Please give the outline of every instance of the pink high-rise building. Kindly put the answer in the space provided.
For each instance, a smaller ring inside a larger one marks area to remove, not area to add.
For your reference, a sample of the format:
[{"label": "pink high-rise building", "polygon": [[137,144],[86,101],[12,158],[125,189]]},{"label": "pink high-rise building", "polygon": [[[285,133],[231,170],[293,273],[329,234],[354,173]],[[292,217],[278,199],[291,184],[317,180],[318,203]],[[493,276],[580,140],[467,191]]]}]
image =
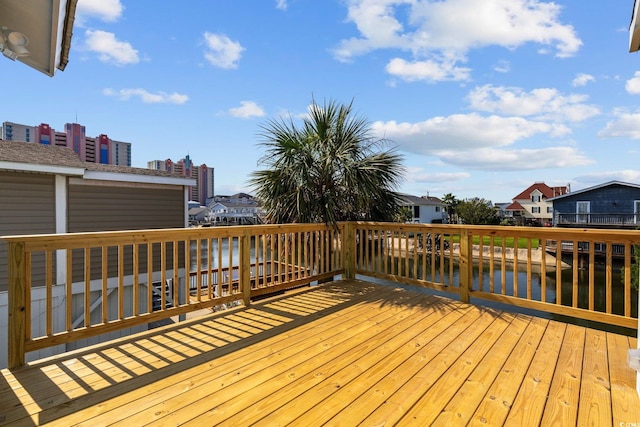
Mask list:
[{"label": "pink high-rise building", "polygon": [[189,155],[175,162],[170,159],[162,160],[154,160],[147,163],[149,169],[168,171],[182,176],[191,178],[196,180],[196,187],[189,187],[189,200],[199,202],[201,206],[205,206],[208,199],[214,197],[214,168],[210,168],[206,164],[198,165],[194,165]]},{"label": "pink high-rise building", "polygon": [[81,160],[94,163],[122,165],[131,167],[131,143],[111,140],[106,134],[101,134],[97,137],[87,137],[85,126],[77,123],[66,123],[64,132],[58,132],[44,122],[37,126],[30,126],[9,122],[4,122],[2,128],[2,139],[26,142],[36,142],[40,144],[62,146],[70,148],[77,153]]}]

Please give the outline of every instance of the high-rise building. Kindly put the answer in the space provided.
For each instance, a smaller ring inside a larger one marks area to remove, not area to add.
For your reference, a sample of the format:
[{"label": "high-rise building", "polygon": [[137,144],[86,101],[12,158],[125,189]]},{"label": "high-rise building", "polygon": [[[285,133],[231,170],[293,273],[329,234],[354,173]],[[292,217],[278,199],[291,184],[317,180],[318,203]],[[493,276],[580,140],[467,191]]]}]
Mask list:
[{"label": "high-rise building", "polygon": [[152,160],[147,163],[148,169],[161,170],[166,171],[196,180],[196,187],[190,187],[189,201],[190,200],[199,202],[201,206],[205,206],[208,199],[214,197],[214,168],[210,168],[206,164],[198,165],[194,165],[189,155],[175,162],[170,159],[162,160]]},{"label": "high-rise building", "polygon": [[34,142],[46,145],[62,146],[70,148],[77,153],[81,160],[94,163],[111,164],[126,166],[131,166],[131,143],[111,140],[107,135],[101,134],[96,137],[88,137],[84,126],[77,123],[66,123],[64,132],[57,132],[47,124],[43,123],[37,126],[30,126],[9,122],[3,122],[2,129],[2,139],[12,141]]}]

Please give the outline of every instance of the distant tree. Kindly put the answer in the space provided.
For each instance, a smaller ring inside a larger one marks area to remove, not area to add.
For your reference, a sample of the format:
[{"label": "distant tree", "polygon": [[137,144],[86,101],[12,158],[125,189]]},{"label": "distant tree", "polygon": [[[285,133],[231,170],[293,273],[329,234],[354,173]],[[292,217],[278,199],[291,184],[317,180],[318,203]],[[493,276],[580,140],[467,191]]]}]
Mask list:
[{"label": "distant tree", "polygon": [[353,114],[352,103],[340,105],[333,101],[325,102],[321,105],[312,100],[308,114],[297,127],[292,118],[268,121],[261,129],[262,145],[267,150],[259,163],[267,168],[254,172],[250,180],[259,199],[263,201],[268,221],[272,223],[323,223],[335,225],[338,221],[359,220],[394,221],[399,207],[397,189],[403,177],[402,157],[392,149],[384,149],[389,141],[373,137],[368,121]]},{"label": "distant tree", "polygon": [[412,221],[413,217],[413,212],[411,208],[407,206],[401,206],[398,210],[396,215],[395,222],[404,223]]},{"label": "distant tree", "polygon": [[442,201],[446,208],[450,223],[457,223],[456,212],[456,208],[460,202],[452,193],[448,193],[443,196]]},{"label": "distant tree", "polygon": [[499,224],[500,220],[499,216],[496,210],[493,206],[491,202],[485,199],[475,197],[477,198],[467,199],[459,202],[456,209],[457,216],[464,224],[483,225],[495,225]]}]

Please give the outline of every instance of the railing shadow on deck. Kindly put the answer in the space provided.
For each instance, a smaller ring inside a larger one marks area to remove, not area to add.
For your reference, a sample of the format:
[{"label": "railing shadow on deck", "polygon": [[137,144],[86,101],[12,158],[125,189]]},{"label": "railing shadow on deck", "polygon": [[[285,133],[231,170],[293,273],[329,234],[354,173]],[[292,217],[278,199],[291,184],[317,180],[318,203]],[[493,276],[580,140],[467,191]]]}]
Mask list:
[{"label": "railing shadow on deck", "polygon": [[[28,366],[12,370],[11,374],[19,386],[5,385],[9,390],[3,392],[0,426],[18,420],[24,423],[31,415],[35,425],[51,422],[82,409],[93,407],[99,408],[101,402],[124,395],[129,391],[145,386],[172,375],[178,375],[196,367],[204,368],[216,366],[216,360],[238,350],[289,332],[320,317],[328,316],[364,302],[408,308],[424,307],[445,313],[460,309],[448,299],[433,297],[420,299],[392,286],[382,293],[368,282],[343,280],[336,288],[331,284],[296,290],[291,293],[266,299],[249,307],[241,307],[209,315],[84,349],[32,363]],[[100,379],[89,384],[75,373],[79,364]],[[56,381],[57,375],[65,378],[63,388]],[[127,360],[128,364],[121,363],[117,357]],[[240,364],[233,369],[243,369]]]}]

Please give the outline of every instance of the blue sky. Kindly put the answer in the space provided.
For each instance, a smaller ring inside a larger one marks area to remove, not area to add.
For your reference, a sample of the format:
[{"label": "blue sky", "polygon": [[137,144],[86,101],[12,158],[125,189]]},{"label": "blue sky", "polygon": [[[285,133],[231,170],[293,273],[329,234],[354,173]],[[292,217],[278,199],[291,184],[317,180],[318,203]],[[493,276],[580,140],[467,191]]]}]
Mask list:
[{"label": "blue sky", "polygon": [[68,66],[52,78],[3,57],[0,63],[4,84],[0,120],[35,125],[44,122],[61,131],[68,121],[82,123],[90,137],[105,133],[115,140],[132,142],[132,166],[145,167],[148,160],[179,159],[189,154],[195,163],[215,167],[217,195],[252,190],[246,184],[251,173],[261,167],[260,129],[269,119],[303,116],[311,99],[353,102],[356,113],[370,121],[374,134],[390,139],[405,158],[406,178],[400,190],[415,195],[482,197],[497,202],[509,201],[534,182],[543,181],[550,185],[569,185],[576,190],[612,180],[640,183],[640,55],[628,53],[629,27],[634,0],[596,1],[474,0],[186,0],[182,2],[155,2],[116,0],[79,0]]}]

